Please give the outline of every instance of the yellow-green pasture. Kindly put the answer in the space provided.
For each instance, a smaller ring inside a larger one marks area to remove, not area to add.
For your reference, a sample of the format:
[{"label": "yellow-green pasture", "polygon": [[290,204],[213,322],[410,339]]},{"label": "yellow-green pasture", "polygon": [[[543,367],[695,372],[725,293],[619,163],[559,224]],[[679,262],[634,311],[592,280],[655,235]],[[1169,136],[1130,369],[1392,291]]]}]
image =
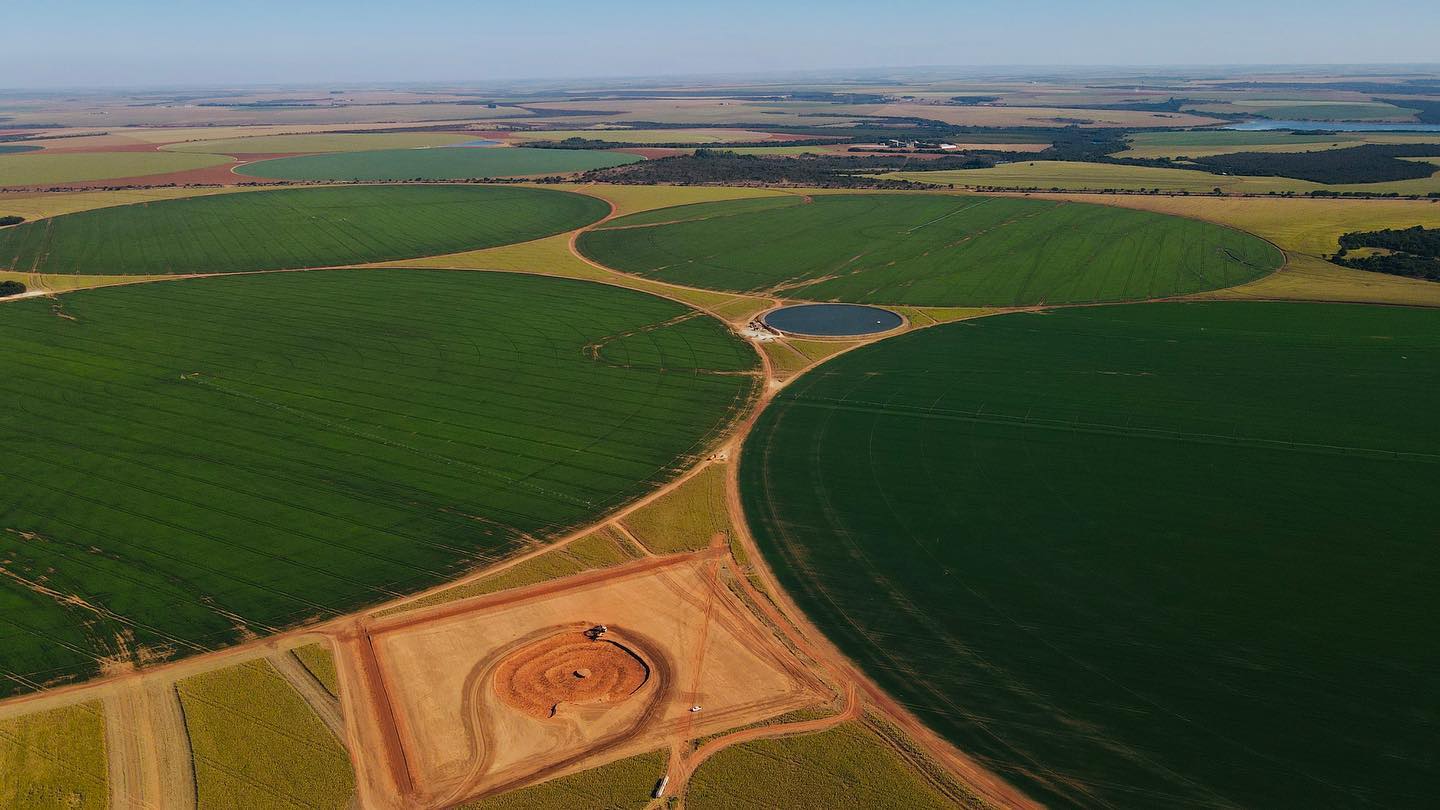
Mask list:
[{"label": "yellow-green pasture", "polygon": [[89,181],[149,176],[210,167],[232,162],[231,158],[221,155],[162,152],[55,153],[35,152],[0,156],[0,186],[46,186]]},{"label": "yellow-green pasture", "polygon": [[31,713],[0,721],[0,808],[16,808],[98,810],[108,807],[108,783],[103,715],[99,704],[91,702]]},{"label": "yellow-green pasture", "polygon": [[199,807],[209,808],[244,808],[289,806],[343,810],[350,805],[355,787],[353,769],[343,746],[284,678],[265,660],[255,660],[240,665],[193,676],[177,683],[191,743]]}]

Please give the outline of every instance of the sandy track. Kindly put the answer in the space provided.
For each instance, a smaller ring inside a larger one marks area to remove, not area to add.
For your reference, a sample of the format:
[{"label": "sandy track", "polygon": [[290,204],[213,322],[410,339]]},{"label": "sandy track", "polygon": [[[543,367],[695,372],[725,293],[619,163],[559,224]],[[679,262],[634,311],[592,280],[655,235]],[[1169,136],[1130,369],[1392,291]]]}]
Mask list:
[{"label": "sandy track", "polygon": [[125,810],[160,809],[192,810],[196,805],[196,791],[189,738],[178,693],[172,682],[135,678],[124,687],[116,689],[103,700],[106,725],[107,756],[110,778],[111,806]]},{"label": "sandy track", "polygon": [[278,651],[266,658],[296,691],[338,740],[345,741],[345,727],[340,702],[332,696],[307,668],[300,661],[292,651]]},{"label": "sandy track", "polygon": [[370,638],[357,618],[338,636],[335,655],[342,702],[344,706],[345,738],[355,773],[358,805],[367,808],[403,808],[411,806],[406,799],[414,788],[396,725],[393,709],[376,661]]}]

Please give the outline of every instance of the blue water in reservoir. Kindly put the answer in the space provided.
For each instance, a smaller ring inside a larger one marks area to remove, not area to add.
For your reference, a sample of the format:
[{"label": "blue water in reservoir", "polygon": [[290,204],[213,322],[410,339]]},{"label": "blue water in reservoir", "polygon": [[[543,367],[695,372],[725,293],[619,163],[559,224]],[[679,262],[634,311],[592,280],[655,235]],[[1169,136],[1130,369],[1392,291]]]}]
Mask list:
[{"label": "blue water in reservoir", "polygon": [[764,323],[773,328],[787,333],[817,336],[848,336],[872,334],[890,330],[902,325],[902,318],[896,313],[876,307],[848,304],[804,304],[785,307],[770,312],[763,316]]},{"label": "blue water in reservoir", "polygon": [[1310,121],[1256,120],[1225,126],[1227,130],[1255,131],[1288,130],[1327,132],[1435,132],[1440,133],[1440,124],[1402,123],[1328,122]]},{"label": "blue water in reservoir", "polygon": [[476,140],[468,141],[455,144],[449,144],[448,147],[477,147],[498,145],[501,141],[486,139],[478,139]]}]

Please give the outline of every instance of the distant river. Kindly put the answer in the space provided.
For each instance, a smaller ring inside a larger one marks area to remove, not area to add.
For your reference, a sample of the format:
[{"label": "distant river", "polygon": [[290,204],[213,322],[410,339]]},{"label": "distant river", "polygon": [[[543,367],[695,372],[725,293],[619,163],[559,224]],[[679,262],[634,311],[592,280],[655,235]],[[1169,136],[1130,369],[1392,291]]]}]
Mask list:
[{"label": "distant river", "polygon": [[1249,131],[1289,130],[1334,132],[1440,132],[1440,124],[1400,123],[1332,122],[1270,120],[1254,120],[1227,126],[1223,129]]}]

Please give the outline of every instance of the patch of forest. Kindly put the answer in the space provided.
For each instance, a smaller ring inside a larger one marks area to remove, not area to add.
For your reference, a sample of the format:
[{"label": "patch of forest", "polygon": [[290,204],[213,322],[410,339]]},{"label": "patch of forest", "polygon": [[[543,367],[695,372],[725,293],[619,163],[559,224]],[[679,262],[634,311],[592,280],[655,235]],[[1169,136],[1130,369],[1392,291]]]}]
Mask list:
[{"label": "patch of forest", "polygon": [[903,156],[866,157],[828,156],[782,157],[743,155],[727,151],[701,148],[688,155],[680,155],[590,171],[581,176],[581,181],[636,185],[672,184],[677,185],[743,185],[878,189],[921,189],[932,187],[915,182],[874,178],[866,174],[934,167],[930,164],[943,163],[950,169],[970,167],[963,164],[971,158],[916,159]]},{"label": "patch of forest", "polygon": [[[1421,226],[1415,226],[1407,229],[1387,229],[1375,231],[1346,233],[1340,237],[1340,250],[1331,259],[1337,264],[1356,269],[1391,274],[1432,281],[1440,281],[1440,229],[1428,229]],[[1389,252],[1356,257],[1348,255],[1350,251],[1364,248],[1379,249]]]},{"label": "patch of forest", "polygon": [[1435,164],[1400,159],[1406,157],[1440,157],[1440,143],[1432,144],[1369,144],[1348,148],[1308,152],[1240,152],[1197,158],[1191,162],[1211,173],[1256,176],[1279,176],[1327,184],[1362,184],[1427,178],[1437,171]]}]

